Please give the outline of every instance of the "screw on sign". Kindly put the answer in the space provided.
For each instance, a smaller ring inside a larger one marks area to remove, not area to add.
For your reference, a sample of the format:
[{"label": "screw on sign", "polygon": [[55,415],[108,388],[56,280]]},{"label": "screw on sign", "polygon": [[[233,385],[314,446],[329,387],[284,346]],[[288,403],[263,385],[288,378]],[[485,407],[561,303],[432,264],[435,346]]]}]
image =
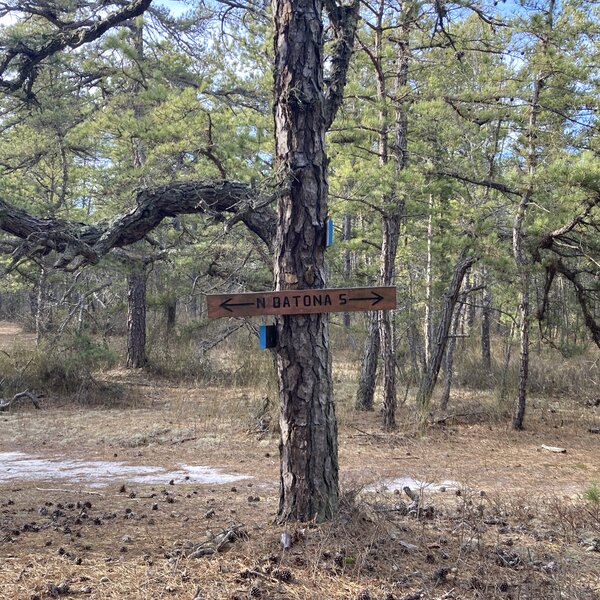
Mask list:
[{"label": "screw on sign", "polygon": [[318,289],[215,295],[207,295],[208,317],[216,317],[275,315],[299,315],[313,313],[346,312],[396,309],[396,287],[352,288]]}]

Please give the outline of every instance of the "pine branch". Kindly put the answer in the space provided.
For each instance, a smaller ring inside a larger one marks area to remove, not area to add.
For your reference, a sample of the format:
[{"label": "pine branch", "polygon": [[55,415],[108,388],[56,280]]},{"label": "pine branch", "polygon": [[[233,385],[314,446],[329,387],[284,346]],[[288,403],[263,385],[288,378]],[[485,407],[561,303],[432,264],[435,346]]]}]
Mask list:
[{"label": "pine branch", "polygon": [[73,49],[98,39],[110,29],[142,14],[150,5],[153,0],[132,0],[120,9],[91,24],[86,20],[76,25],[72,23],[54,22],[58,29],[46,43],[37,48],[33,48],[21,41],[7,47],[0,59],[0,88],[10,92],[15,92],[25,87],[30,90],[36,75],[38,66],[46,59],[55,54],[68,48]]},{"label": "pine branch", "polygon": [[333,31],[334,39],[332,53],[330,58],[331,68],[328,86],[326,87],[324,113],[326,129],[330,127],[343,100],[343,94],[347,81],[347,74],[353,50],[355,36],[359,15],[359,0],[354,0],[348,5],[338,5],[335,0],[325,0],[325,8]]},{"label": "pine branch", "polygon": [[118,217],[107,227],[103,227],[54,218],[48,219],[37,217],[10,205],[0,198],[0,228],[23,241],[12,254],[14,266],[24,257],[42,256],[54,251],[59,255],[54,267],[68,270],[75,270],[87,264],[95,264],[112,249],[130,245],[145,238],[163,219],[181,214],[209,214],[222,221],[224,213],[241,214],[241,221],[270,247],[275,237],[276,217],[268,202],[259,203],[258,193],[255,189],[243,183],[226,181],[176,183],[140,191],[137,196],[137,206],[133,211]]}]

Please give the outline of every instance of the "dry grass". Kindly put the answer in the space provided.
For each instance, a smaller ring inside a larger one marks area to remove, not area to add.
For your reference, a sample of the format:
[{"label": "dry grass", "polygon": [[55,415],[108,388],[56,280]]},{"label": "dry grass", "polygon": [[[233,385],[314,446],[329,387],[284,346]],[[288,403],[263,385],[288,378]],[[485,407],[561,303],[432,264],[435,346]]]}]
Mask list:
[{"label": "dry grass", "polygon": [[[230,348],[214,355],[217,370],[247,361],[243,377],[229,375],[226,386],[219,381],[178,383],[119,368],[94,377],[104,387],[104,403],[91,406],[52,396],[46,399],[42,412],[23,408],[1,416],[0,451],[17,450],[39,456],[112,460],[175,469],[181,464],[209,465],[252,477],[232,485],[146,485],[115,482],[104,488],[92,488],[84,482],[16,481],[0,485],[0,598],[30,600],[34,598],[156,599],[160,598],[203,599],[379,599],[592,600],[600,598],[600,560],[594,544],[600,549],[600,515],[598,505],[583,496],[591,483],[600,481],[599,436],[588,431],[600,425],[600,408],[587,407],[584,396],[531,398],[525,432],[515,433],[498,417],[493,393],[461,389],[454,394],[450,409],[459,416],[417,435],[410,401],[399,409],[400,430],[390,435],[380,433],[377,413],[356,413],[353,408],[356,377],[354,349],[337,353],[334,371],[340,431],[340,467],[345,506],[334,523],[291,527],[286,531],[297,541],[285,552],[279,542],[283,528],[276,525],[278,468],[277,434],[257,435],[254,430],[265,394],[274,397],[268,353],[257,355]],[[457,482],[460,493],[423,490],[421,505],[434,507],[430,518],[403,515],[396,510],[402,497],[393,490],[368,492],[366,486],[395,477]],[[233,523],[242,524],[249,537],[234,542],[225,552],[196,559],[173,556],[186,541],[200,542]],[[541,444],[567,447],[566,455],[541,451]]]}]

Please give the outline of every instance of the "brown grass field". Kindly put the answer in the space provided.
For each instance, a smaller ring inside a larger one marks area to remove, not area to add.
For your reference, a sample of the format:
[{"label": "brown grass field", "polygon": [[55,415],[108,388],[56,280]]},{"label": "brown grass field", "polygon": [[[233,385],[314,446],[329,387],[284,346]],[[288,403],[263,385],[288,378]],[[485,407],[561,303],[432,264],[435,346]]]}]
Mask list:
[{"label": "brown grass field", "polygon": [[[116,465],[163,467],[166,472],[181,470],[180,465],[208,466],[247,478],[223,484],[195,484],[180,474],[159,483],[137,483],[115,473],[99,487],[93,478],[47,477],[42,466],[28,475],[15,472],[14,464],[0,464],[0,598],[31,600],[35,598],[154,599],[388,599],[481,599],[600,600],[600,500],[594,494],[594,482],[600,483],[600,408],[588,405],[589,396],[531,397],[525,432],[517,433],[490,408],[494,403],[491,393],[460,389],[453,395],[451,413],[459,416],[417,432],[410,403],[400,407],[400,428],[393,434],[381,434],[377,414],[354,412],[355,365],[349,360],[334,365],[340,434],[340,472],[344,497],[342,511],[334,523],[282,526],[275,523],[278,499],[278,444],[276,430],[259,436],[254,429],[265,391],[252,386],[173,382],[120,368],[94,376],[104,402],[87,403],[83,393],[74,398],[46,396],[39,411],[26,403],[0,415],[0,453],[19,452],[41,459],[112,462]],[[420,495],[420,512],[403,514],[400,500],[409,501],[399,484],[381,484],[399,477],[425,482],[450,482],[443,487],[412,485]],[[16,342],[28,343],[16,327],[0,323],[0,350],[8,351]],[[215,549],[222,531],[237,532],[214,553],[193,558],[186,549],[201,544]],[[542,450],[542,444],[567,448],[566,455]],[[284,551],[280,543],[282,533],[288,533],[293,544]]]}]

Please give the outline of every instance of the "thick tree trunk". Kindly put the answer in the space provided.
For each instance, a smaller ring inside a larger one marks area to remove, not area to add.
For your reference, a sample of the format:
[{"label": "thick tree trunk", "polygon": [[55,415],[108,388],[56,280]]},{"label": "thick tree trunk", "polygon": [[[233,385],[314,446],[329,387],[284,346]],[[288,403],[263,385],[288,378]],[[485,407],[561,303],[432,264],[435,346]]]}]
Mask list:
[{"label": "thick tree trunk", "polygon": [[431,359],[421,380],[417,396],[417,406],[424,413],[428,408],[438,376],[447,343],[454,310],[465,274],[475,261],[475,257],[466,257],[466,251],[462,251],[454,271],[452,279],[444,296],[440,312],[439,322],[436,331]]},{"label": "thick tree trunk", "polygon": [[[146,351],[146,312],[147,308],[146,299],[147,277],[146,266],[142,262],[133,265],[128,275],[128,308],[127,331],[127,352],[126,363],[129,368],[143,368],[147,362]],[[143,22],[143,16],[132,21],[133,41],[139,68],[143,63],[144,57]],[[132,162],[134,169],[141,170],[146,160],[143,142],[135,136],[132,140],[133,149]],[[134,116],[138,119],[142,119],[144,112],[144,107],[140,104],[139,95],[141,87],[139,81],[135,80],[133,84]],[[139,177],[143,184],[143,177]]]},{"label": "thick tree trunk", "polygon": [[136,265],[128,275],[128,307],[127,330],[127,367],[132,368],[142,368],[147,362],[145,349],[146,345],[146,274],[145,266],[141,265]]},{"label": "thick tree trunk", "polygon": [[369,411],[373,410],[377,368],[380,345],[379,327],[377,313],[375,312],[368,312],[368,327],[362,359],[356,402],[356,409],[362,411]]},{"label": "thick tree trunk", "polygon": [[[277,289],[307,289],[324,287],[324,259],[327,207],[327,193],[322,61],[323,33],[321,0],[273,0],[275,67],[274,108],[276,148],[276,171],[282,177],[275,254],[275,277]],[[280,401],[280,473],[281,481],[278,517],[280,521],[327,520],[337,512],[339,503],[337,428],[334,410],[327,316],[322,314],[278,317],[277,365]]]}]

